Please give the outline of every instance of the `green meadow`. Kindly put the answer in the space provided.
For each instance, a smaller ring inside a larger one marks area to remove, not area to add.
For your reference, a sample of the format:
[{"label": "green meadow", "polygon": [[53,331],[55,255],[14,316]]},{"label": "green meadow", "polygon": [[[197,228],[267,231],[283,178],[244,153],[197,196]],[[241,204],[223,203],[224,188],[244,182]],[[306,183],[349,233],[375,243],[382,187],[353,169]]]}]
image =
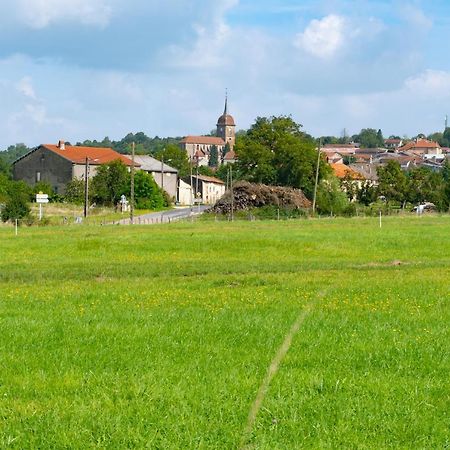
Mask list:
[{"label": "green meadow", "polygon": [[450,449],[450,216],[385,218],[381,230],[376,218],[294,220],[277,222],[180,223],[163,226],[133,226],[20,228],[17,238],[12,228],[0,227],[0,448],[27,449],[101,448],[210,449],[320,449],[343,448],[374,449]]}]

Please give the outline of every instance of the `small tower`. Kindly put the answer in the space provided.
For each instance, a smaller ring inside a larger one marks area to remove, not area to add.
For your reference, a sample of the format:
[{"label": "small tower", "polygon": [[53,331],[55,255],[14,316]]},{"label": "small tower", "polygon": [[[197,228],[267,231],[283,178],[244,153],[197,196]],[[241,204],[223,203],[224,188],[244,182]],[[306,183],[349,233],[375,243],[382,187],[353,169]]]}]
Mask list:
[{"label": "small tower", "polygon": [[217,136],[223,139],[227,145],[228,143],[231,151],[233,150],[235,143],[235,125],[234,118],[228,114],[227,97],[226,93],[225,102],[224,112],[219,118],[217,124]]}]

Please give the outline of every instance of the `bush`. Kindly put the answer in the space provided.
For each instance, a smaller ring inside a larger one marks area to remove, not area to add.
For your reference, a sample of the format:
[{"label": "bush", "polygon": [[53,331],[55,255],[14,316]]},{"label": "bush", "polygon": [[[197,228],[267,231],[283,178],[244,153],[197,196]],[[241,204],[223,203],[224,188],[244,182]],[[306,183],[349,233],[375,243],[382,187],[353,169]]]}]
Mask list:
[{"label": "bush", "polygon": [[135,175],[135,191],[136,207],[139,209],[160,209],[171,204],[171,200],[168,194],[162,191],[156,183],[152,176],[142,171],[137,171]]},{"label": "bush", "polygon": [[48,195],[50,199],[53,197],[54,192],[52,186],[48,183],[43,181],[39,181],[41,182],[36,183],[33,188],[32,191],[32,195],[37,194],[41,192]]},{"label": "bush", "polygon": [[9,221],[13,221],[17,219],[22,219],[30,216],[30,209],[28,200],[28,194],[22,192],[18,190],[14,190],[6,201],[1,213],[1,218],[3,222]]},{"label": "bush", "polygon": [[350,205],[346,194],[340,189],[339,181],[333,177],[327,180],[323,180],[318,187],[317,198],[317,209],[322,214],[332,214],[339,215],[344,213]]},{"label": "bush", "polygon": [[84,180],[75,178],[66,185],[64,200],[69,203],[72,203],[78,205],[82,205],[84,202],[85,185]]}]

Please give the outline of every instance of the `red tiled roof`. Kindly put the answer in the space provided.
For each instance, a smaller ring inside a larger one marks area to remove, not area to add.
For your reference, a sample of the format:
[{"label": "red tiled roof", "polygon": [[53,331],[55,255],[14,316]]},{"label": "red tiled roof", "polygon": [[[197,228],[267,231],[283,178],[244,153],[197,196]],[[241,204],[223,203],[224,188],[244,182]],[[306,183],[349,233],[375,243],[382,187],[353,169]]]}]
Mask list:
[{"label": "red tiled roof", "polygon": [[233,150],[229,150],[231,151],[228,151],[224,157],[224,160],[232,160],[236,159],[236,154]]},{"label": "red tiled roof", "polygon": [[344,164],[341,164],[338,163],[334,164],[330,164],[334,172],[337,177],[342,179],[348,176],[353,179],[363,179],[364,177],[359,173]]},{"label": "red tiled roof", "polygon": [[405,151],[419,149],[436,148],[440,148],[439,144],[437,142],[431,141],[424,139],[419,139],[416,141],[410,142],[406,144],[399,149],[401,151]]},{"label": "red tiled roof", "polygon": [[[82,147],[65,145],[64,150],[57,145],[49,144],[44,144],[41,146],[71,161],[76,164],[85,164],[86,158],[89,158],[89,165],[98,165],[108,163],[117,160],[121,160],[125,165],[130,166],[132,165],[132,160],[123,155],[122,155],[110,148]],[[140,166],[136,162],[134,166]]]},{"label": "red tiled roof", "polygon": [[225,142],[222,138],[218,137],[210,136],[187,136],[180,141],[180,143],[185,144],[196,144],[211,145],[215,145],[224,146]]}]

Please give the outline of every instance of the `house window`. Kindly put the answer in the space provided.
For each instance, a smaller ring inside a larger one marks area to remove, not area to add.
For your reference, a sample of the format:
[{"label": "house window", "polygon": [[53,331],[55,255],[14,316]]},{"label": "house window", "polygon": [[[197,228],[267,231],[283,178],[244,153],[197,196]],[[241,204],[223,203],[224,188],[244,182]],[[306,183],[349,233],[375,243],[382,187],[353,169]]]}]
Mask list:
[{"label": "house window", "polygon": [[36,175],[36,182],[40,182],[41,180],[41,172],[38,172],[37,170]]}]

